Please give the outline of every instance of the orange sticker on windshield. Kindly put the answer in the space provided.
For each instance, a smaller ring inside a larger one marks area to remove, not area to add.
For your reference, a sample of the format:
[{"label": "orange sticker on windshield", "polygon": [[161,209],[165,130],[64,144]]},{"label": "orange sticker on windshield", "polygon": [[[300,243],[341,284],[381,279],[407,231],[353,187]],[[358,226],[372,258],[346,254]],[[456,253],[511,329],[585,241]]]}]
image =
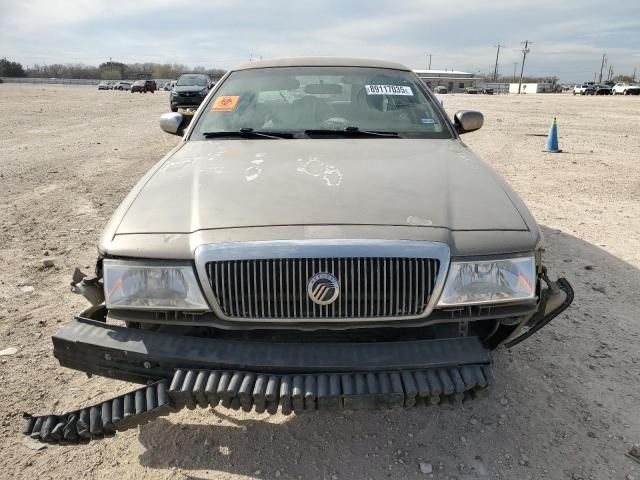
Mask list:
[{"label": "orange sticker on windshield", "polygon": [[233,111],[236,107],[240,97],[238,96],[222,96],[216,98],[212,106],[211,111],[216,112],[228,112]]}]

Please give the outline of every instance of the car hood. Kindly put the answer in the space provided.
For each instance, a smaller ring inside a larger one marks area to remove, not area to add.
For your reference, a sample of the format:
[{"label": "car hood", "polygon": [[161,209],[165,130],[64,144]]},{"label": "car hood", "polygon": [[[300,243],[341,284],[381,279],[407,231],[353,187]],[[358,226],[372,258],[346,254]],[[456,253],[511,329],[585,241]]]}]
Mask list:
[{"label": "car hood", "polygon": [[204,86],[174,86],[174,91],[181,93],[197,92],[201,91],[207,87]]},{"label": "car hood", "polygon": [[529,230],[525,221],[530,215],[517,197],[492,169],[456,140],[370,139],[235,140],[187,141],[141,180],[112,218],[113,234],[158,233],[187,233],[212,229],[292,225],[374,225],[428,227],[441,227],[451,230]]}]

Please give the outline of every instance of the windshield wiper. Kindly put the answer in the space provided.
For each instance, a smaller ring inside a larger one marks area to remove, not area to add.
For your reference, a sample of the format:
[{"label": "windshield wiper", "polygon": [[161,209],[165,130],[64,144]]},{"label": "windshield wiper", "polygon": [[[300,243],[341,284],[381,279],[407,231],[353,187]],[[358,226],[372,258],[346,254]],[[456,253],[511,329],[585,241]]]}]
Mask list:
[{"label": "windshield wiper", "polygon": [[366,130],[360,130],[359,127],[353,126],[348,126],[343,129],[309,129],[304,131],[308,135],[330,135],[353,136],[372,136],[379,137],[398,138],[402,138],[397,132]]},{"label": "windshield wiper", "polygon": [[228,137],[253,138],[265,138],[274,139],[293,138],[293,134],[286,132],[264,132],[256,131],[252,128],[246,127],[235,131],[221,131],[203,132],[202,134],[205,138]]}]

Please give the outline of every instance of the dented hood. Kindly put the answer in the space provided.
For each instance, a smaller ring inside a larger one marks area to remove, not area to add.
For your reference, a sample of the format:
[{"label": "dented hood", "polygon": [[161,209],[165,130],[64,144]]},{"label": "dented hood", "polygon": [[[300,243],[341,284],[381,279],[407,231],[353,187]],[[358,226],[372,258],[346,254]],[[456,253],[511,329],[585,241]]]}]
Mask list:
[{"label": "dented hood", "polygon": [[441,227],[453,230],[528,230],[514,202],[522,207],[519,201],[492,169],[456,140],[367,139],[236,140],[188,141],[171,155],[151,174],[145,177],[120,215],[115,234],[151,233],[188,233],[200,230],[283,225],[383,225]]}]

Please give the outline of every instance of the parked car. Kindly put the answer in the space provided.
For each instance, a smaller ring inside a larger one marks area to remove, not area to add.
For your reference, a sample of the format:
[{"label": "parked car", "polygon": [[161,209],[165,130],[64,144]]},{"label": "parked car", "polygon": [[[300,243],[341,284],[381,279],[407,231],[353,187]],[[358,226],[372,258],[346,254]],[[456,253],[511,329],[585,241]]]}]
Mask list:
[{"label": "parked car", "polygon": [[634,84],[630,84],[621,82],[615,84],[612,89],[612,95],[640,95],[640,85]]},{"label": "parked car", "polygon": [[495,94],[494,93],[494,89],[492,88],[483,88],[481,91],[481,93],[491,95]]},{"label": "parked car", "polygon": [[169,82],[166,82],[163,86],[163,90],[167,91],[171,91],[174,87],[177,81],[173,80]]},{"label": "parked car", "polygon": [[448,92],[448,88],[445,86],[436,86],[433,91],[438,94],[447,94]]},{"label": "parked car", "polygon": [[185,107],[197,108],[210,91],[212,84],[211,79],[206,75],[201,74],[185,73],[180,76],[170,94],[170,108],[172,112],[177,112],[178,108]]},{"label": "parked car", "polygon": [[149,92],[153,93],[157,90],[157,86],[155,81],[151,80],[139,80],[135,81],[131,87],[131,93],[139,92],[140,93],[144,93]]},{"label": "parked car", "polygon": [[467,94],[478,94],[479,92],[479,90],[475,87],[468,87],[465,89]]},{"label": "parked car", "polygon": [[119,81],[114,84],[113,89],[122,91],[131,89],[131,82],[125,81]]},{"label": "parked car", "polygon": [[95,277],[75,273],[74,288],[94,304],[53,335],[54,355],[62,365],[93,374],[150,384],[130,393],[59,417],[26,417],[25,432],[46,441],[101,438],[183,407],[218,405],[236,409],[276,412],[455,405],[483,394],[492,380],[490,352],[505,343],[508,348],[528,338],[570,305],[574,294],[567,280],[550,281],[543,259],[543,238],[539,227],[519,196],[459,138],[482,127],[482,113],[462,110],[451,121],[435,96],[409,68],[396,63],[360,59],[304,58],[253,62],[238,66],[222,79],[187,128],[180,113],[163,114],[159,123],[165,132],[182,135],[181,143],[147,173],[114,213],[101,237]]},{"label": "parked car", "polygon": [[575,95],[579,94],[580,95],[585,95],[586,90],[591,87],[590,85],[586,84],[579,84],[575,86],[573,90],[573,94]]},{"label": "parked car", "polygon": [[584,90],[584,95],[595,95],[596,93],[596,86],[595,84],[593,85],[588,85]]},{"label": "parked car", "polygon": [[98,90],[109,90],[110,88],[110,82],[106,81],[100,81],[98,85]]},{"label": "parked car", "polygon": [[605,84],[600,84],[595,86],[595,90],[594,94],[597,95],[611,95],[612,93],[612,88],[609,86]]}]

